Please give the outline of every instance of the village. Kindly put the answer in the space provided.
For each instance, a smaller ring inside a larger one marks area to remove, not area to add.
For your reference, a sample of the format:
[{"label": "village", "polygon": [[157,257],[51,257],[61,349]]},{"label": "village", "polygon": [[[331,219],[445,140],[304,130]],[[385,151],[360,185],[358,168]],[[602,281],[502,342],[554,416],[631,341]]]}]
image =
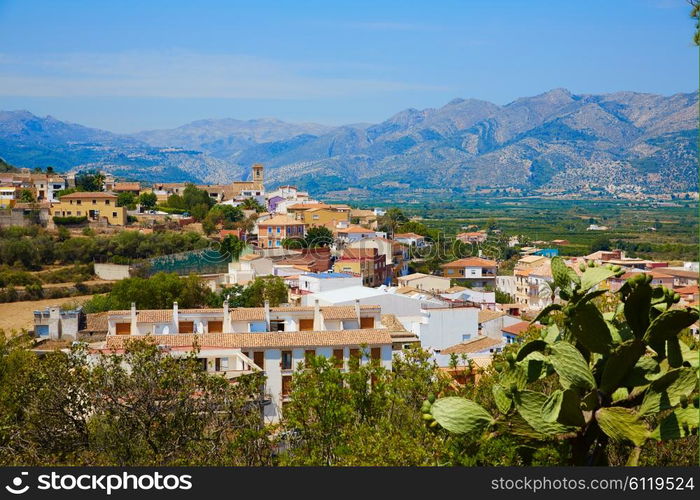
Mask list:
[{"label": "village", "polygon": [[[166,269],[184,276],[194,273],[213,292],[251,285],[258,279],[276,277],[284,282],[287,299],[278,305],[266,300],[258,307],[232,307],[227,296],[221,308],[179,308],[175,301],[167,309],[143,309],[134,301],[129,309],[89,313],[53,305],[34,311],[33,331],[39,352],[51,345],[69,348],[72,343],[85,343],[94,355],[123,352],[129,339],[149,337],[172,356],[181,356],[197,348],[202,369],[233,381],[242,374],[263,371],[266,379],[265,421],[278,422],[289,396],[294,369],[310,355],[330,357],[343,369],[349,369],[351,358],[378,363],[390,371],[394,357],[411,346],[425,349],[439,368],[458,379],[465,371],[488,367],[494,355],[542,326],[532,321],[542,309],[559,300],[554,290],[551,262],[559,251],[546,247],[563,241],[541,242],[544,246],[520,246],[516,236],[507,241],[520,255],[512,271],[499,273],[499,260],[487,251],[490,234],[486,229],[472,228],[455,236],[470,254],[445,263],[434,273],[414,272],[415,262],[425,259],[434,243],[421,234],[396,232],[396,228],[382,223],[386,210],[354,208],[346,204],[327,204],[292,186],[281,186],[266,192],[263,165],[252,165],[252,179],[225,185],[196,185],[211,198],[210,214],[217,207],[232,207],[242,212],[238,225],[216,220],[208,232],[213,244],[229,239],[240,243],[234,255],[221,251],[212,267],[206,253],[184,252],[159,258]],[[187,183],[155,184],[149,187],[103,174],[101,191],[70,190],[76,186],[75,175],[24,172],[0,175],[1,222],[3,226],[38,224],[52,230],[65,221],[108,234],[124,231],[203,230],[202,220],[185,211],[164,211],[157,208],[185,195]],[[561,256],[572,270],[581,275],[581,265],[618,266],[625,271],[597,285],[615,293],[628,278],[640,273],[649,274],[652,285],[661,285],[679,295],[679,306],[698,306],[698,262],[669,263],[626,257],[622,250],[598,251],[582,257]],[[136,265],[95,261],[93,270],[98,279],[113,283],[137,274]],[[697,323],[690,329],[697,335]]]}]

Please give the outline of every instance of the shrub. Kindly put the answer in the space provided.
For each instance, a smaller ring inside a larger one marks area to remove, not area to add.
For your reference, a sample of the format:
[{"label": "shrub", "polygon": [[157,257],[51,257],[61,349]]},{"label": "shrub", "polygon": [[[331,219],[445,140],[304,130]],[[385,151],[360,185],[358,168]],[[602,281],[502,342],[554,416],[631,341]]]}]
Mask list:
[{"label": "shrub", "polygon": [[67,216],[63,217],[59,216],[54,216],[53,219],[54,223],[58,225],[76,225],[81,224],[87,222],[87,216],[80,216],[82,217],[74,216]]}]

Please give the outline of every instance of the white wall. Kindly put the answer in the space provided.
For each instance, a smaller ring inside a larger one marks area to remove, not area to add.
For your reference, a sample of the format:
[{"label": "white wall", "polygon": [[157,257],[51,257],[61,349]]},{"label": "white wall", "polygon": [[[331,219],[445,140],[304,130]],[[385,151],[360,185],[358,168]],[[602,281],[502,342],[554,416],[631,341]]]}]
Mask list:
[{"label": "white wall", "polygon": [[[411,316],[420,314],[422,301],[417,299],[387,292],[383,292],[373,296],[359,298],[360,305],[379,305],[383,314],[393,314],[399,316]],[[352,297],[342,300],[331,302],[325,299],[322,294],[310,294],[302,296],[302,305],[308,306],[313,305],[317,297],[321,306],[328,305],[353,305],[356,301]]]},{"label": "white wall", "polygon": [[301,275],[299,279],[299,286],[300,290],[308,291],[312,293],[323,292],[353,286],[362,286],[362,278],[354,276],[345,278],[317,278],[317,277]]},{"label": "white wall", "polygon": [[94,271],[97,277],[104,280],[118,280],[125,279],[130,277],[129,271],[130,267],[129,265],[124,265],[104,263],[94,263]]}]

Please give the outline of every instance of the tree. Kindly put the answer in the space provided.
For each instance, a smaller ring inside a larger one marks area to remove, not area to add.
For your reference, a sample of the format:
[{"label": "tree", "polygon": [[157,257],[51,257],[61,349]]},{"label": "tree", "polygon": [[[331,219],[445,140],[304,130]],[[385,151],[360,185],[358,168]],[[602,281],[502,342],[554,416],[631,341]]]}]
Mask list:
[{"label": "tree", "polygon": [[103,296],[97,295],[83,305],[84,312],[98,312],[112,310],[128,309],[133,301],[141,309],[170,309],[175,301],[179,306],[185,308],[195,308],[204,306],[208,301],[211,292],[194,274],[184,279],[173,273],[161,273],[153,274],[150,278],[133,277],[121,280],[115,283],[111,291]]},{"label": "tree", "polygon": [[32,190],[24,188],[20,190],[18,198],[20,202],[25,203],[33,203],[37,201],[35,196]]},{"label": "tree", "polygon": [[384,215],[380,217],[378,222],[381,228],[392,235],[395,233],[397,227],[402,224],[408,222],[408,219],[403,213],[400,209],[393,207],[388,209]]},{"label": "tree", "polygon": [[151,192],[142,192],[139,197],[139,203],[144,209],[149,210],[154,209],[157,203],[157,197],[155,193]]},{"label": "tree", "polygon": [[221,241],[219,251],[222,255],[230,261],[237,261],[247,246],[245,242],[241,240],[234,235],[229,234]]},{"label": "tree", "polygon": [[237,465],[258,466],[271,464],[273,443],[260,415],[262,374],[254,373],[240,376],[232,383],[221,376],[213,376],[202,370],[196,349],[177,357],[164,352],[153,342],[145,339],[128,342],[123,355],[94,356],[89,361],[83,347],[73,346],[70,352],[55,351],[40,358],[30,351],[30,340],[26,335],[9,338],[0,332],[0,465],[110,465],[128,466]]},{"label": "tree", "polygon": [[101,173],[94,171],[86,171],[78,174],[75,179],[76,191],[95,192],[102,191],[104,184],[105,176]]},{"label": "tree", "polygon": [[234,207],[230,205],[214,205],[209,211],[203,222],[203,227],[208,234],[214,231],[217,225],[222,225],[224,229],[231,229],[235,227],[237,223],[244,219],[244,215],[242,211],[239,207]]},{"label": "tree", "polygon": [[598,251],[607,251],[611,250],[612,246],[610,239],[604,236],[598,238],[591,243],[590,249],[592,253]]},{"label": "tree", "polygon": [[125,207],[130,210],[134,210],[136,207],[136,203],[137,199],[135,194],[129,191],[125,191],[120,193],[117,197],[117,206],[121,207]]},{"label": "tree", "polygon": [[281,465],[435,465],[448,459],[449,452],[445,451],[444,438],[426,429],[419,412],[424,397],[447,389],[449,382],[429,359],[429,354],[419,349],[409,349],[394,357],[392,372],[387,370],[378,363],[367,359],[367,350],[361,349],[364,362],[358,357],[350,358],[347,372],[334,358],[309,356],[293,375],[290,400],[284,411],[282,426],[290,438],[288,450],[281,458]]},{"label": "tree", "polygon": [[464,398],[448,397],[423,403],[422,411],[431,426],[440,426],[450,433],[465,434],[482,443],[488,443],[490,438],[505,433],[518,436],[522,443],[533,445],[555,441],[566,442],[569,463],[576,465],[607,465],[612,451],[627,454],[627,465],[637,465],[644,449],[656,449],[656,444],[686,438],[698,432],[697,345],[693,348],[680,339],[681,333],[700,318],[697,308],[674,308],[681,296],[665,287],[651,287],[651,275],[641,273],[627,280],[618,293],[622,304],[604,310],[598,305],[610,292],[596,288],[602,281],[625,273],[619,266],[581,266],[582,275],[574,274],[558,256],[552,259],[552,272],[561,299],[566,303],[549,305],[535,319],[548,325],[536,337],[496,361],[496,382],[493,386],[489,408]]},{"label": "tree", "polygon": [[283,279],[277,276],[265,276],[261,277],[257,277],[247,288],[248,297],[246,307],[260,307],[264,305],[265,301],[269,301],[270,306],[276,307],[288,301],[288,291]]},{"label": "tree", "polygon": [[258,213],[261,213],[265,211],[265,207],[262,206],[256,199],[252,198],[247,198],[239,205],[241,209],[248,210],[253,210]]},{"label": "tree", "polygon": [[304,247],[308,248],[327,247],[333,244],[334,238],[332,231],[324,226],[316,226],[310,228],[306,233],[304,240]]}]

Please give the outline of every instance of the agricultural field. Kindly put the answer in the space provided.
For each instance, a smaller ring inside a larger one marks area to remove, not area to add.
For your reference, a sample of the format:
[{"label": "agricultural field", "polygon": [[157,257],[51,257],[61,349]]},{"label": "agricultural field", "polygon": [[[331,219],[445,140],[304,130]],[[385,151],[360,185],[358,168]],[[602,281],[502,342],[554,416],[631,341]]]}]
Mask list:
[{"label": "agricultural field", "polygon": [[[570,244],[559,248],[562,255],[584,255],[590,252],[591,248],[608,240],[612,246],[626,251],[627,255],[666,260],[698,260],[698,203],[694,201],[675,201],[671,203],[645,202],[634,202],[623,200],[557,200],[537,198],[486,198],[481,197],[446,201],[410,202],[399,206],[407,216],[419,218],[429,228],[443,231],[447,237],[455,235],[471,224],[481,229],[494,228],[507,235],[523,235],[530,241],[561,239],[567,240]],[[609,227],[607,231],[589,231],[585,229],[591,224]],[[378,202],[372,206],[388,208],[396,204]]]}]

